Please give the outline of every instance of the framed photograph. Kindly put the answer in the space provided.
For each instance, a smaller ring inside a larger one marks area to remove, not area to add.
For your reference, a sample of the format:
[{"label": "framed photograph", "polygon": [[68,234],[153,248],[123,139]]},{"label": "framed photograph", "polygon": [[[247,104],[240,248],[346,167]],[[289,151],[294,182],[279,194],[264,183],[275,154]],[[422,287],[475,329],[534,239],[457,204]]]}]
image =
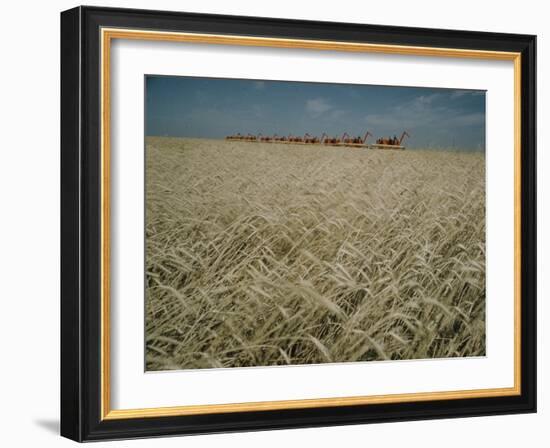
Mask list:
[{"label": "framed photograph", "polygon": [[478,32],[87,7],[79,7],[61,13],[61,318],[61,434],[78,441],[536,412],[536,321],[535,36]]}]

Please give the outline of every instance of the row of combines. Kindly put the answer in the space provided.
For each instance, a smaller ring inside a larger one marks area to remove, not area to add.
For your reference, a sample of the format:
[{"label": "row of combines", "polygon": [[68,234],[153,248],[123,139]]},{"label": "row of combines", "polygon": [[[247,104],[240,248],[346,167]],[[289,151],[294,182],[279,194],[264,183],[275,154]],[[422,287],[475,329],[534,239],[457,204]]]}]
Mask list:
[{"label": "row of combines", "polygon": [[392,137],[380,137],[373,143],[368,143],[368,137],[375,138],[368,130],[363,137],[359,136],[354,137],[344,133],[341,137],[335,136],[330,136],[323,132],[322,137],[313,136],[307,133],[303,136],[295,136],[291,134],[287,136],[279,136],[276,134],[269,136],[248,134],[244,135],[239,133],[225,137],[226,140],[242,141],[249,142],[277,143],[290,144],[319,144],[329,146],[339,146],[376,149],[395,149],[404,150],[403,142],[406,137],[411,137],[405,130],[399,138],[395,135]]}]

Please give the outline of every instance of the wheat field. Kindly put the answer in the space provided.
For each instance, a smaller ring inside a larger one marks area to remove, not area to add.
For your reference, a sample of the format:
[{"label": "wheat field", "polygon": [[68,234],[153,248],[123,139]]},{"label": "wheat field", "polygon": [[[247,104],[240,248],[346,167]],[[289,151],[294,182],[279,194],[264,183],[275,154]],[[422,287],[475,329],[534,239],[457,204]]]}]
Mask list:
[{"label": "wheat field", "polygon": [[417,150],[395,151],[211,140],[150,137],[146,138],[146,369],[153,370],[235,367],[476,356],[485,355],[485,161],[483,153]]}]

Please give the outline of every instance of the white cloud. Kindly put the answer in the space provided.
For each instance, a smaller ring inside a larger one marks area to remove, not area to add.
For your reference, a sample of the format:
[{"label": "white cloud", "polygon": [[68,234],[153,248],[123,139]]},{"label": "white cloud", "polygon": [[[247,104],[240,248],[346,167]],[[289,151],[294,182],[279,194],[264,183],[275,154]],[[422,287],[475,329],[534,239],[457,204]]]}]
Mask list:
[{"label": "white cloud", "polygon": [[460,115],[454,118],[452,122],[453,126],[467,126],[478,125],[484,122],[485,114],[481,113],[472,113]]},{"label": "white cloud", "polygon": [[467,91],[459,90],[455,90],[450,96],[451,99],[455,99],[460,98],[466,95],[467,95]]},{"label": "white cloud", "polygon": [[485,92],[473,91],[457,91],[447,95],[437,93],[426,95],[420,95],[411,100],[395,106],[384,112],[368,114],[364,119],[368,127],[383,129],[383,132],[399,132],[403,129],[407,129],[411,131],[416,128],[423,128],[430,127],[439,132],[438,128],[443,128],[447,125],[451,125],[455,128],[483,124],[485,117],[484,113],[461,111],[449,106],[447,102],[455,93],[460,92],[455,98],[468,94],[469,95],[473,94],[477,95]]},{"label": "white cloud", "polygon": [[307,100],[305,105],[306,111],[315,115],[321,114],[331,109],[332,107],[325,99],[321,98],[311,99]]},{"label": "white cloud", "polygon": [[426,95],[422,95],[416,98],[415,101],[420,105],[429,105],[433,103],[433,102],[441,97],[441,93],[434,93],[432,94]]},{"label": "white cloud", "polygon": [[475,90],[456,90],[451,93],[450,97],[451,99],[455,99],[460,98],[466,96],[481,96],[485,94],[485,91]]},{"label": "white cloud", "polygon": [[345,116],[347,112],[345,110],[339,109],[333,109],[330,114],[330,118],[334,120],[337,120]]}]

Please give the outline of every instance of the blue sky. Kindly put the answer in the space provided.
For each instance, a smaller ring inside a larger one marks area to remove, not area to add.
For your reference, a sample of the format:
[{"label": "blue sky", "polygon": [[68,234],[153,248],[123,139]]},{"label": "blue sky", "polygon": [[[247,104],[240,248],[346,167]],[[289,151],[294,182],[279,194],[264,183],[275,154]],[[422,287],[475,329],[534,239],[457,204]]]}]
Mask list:
[{"label": "blue sky", "polygon": [[368,129],[375,137],[399,135],[406,129],[412,136],[406,143],[409,148],[450,148],[476,150],[485,150],[485,91],[446,89],[274,81],[262,81],[188,77],[146,76],[146,135],[185,137],[220,138],[237,132],[270,135],[302,135],[307,132],[319,136],[324,132],[331,135],[364,135]]}]

